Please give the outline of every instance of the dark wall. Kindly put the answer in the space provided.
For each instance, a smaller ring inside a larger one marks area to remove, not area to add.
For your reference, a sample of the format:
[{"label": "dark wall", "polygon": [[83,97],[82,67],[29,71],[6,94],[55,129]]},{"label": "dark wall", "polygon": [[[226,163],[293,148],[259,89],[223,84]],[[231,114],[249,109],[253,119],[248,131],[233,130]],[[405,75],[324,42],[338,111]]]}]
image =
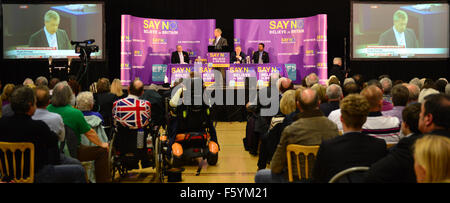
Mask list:
[{"label": "dark wall", "polygon": [[[349,46],[350,18],[350,0],[277,0],[271,1],[239,0],[220,1],[204,0],[186,1],[176,0],[160,0],[156,1],[150,0],[105,0],[106,48],[106,60],[102,62],[93,62],[91,66],[91,74],[92,80],[104,75],[110,78],[120,78],[120,14],[128,14],[141,17],[168,19],[216,19],[216,26],[223,29],[223,37],[227,38],[229,42],[233,42],[233,19],[240,18],[291,18],[312,16],[321,13],[328,15],[328,65],[332,64],[333,56],[344,56],[344,39]],[[440,77],[449,77],[449,70],[450,64],[449,60],[439,61],[410,61],[406,62],[394,61],[349,61],[347,56],[347,66],[355,73],[361,73],[367,78],[374,78],[384,74],[388,74],[395,79],[409,80],[414,77],[430,77],[436,79]],[[25,61],[1,60],[0,77],[3,84],[7,82],[21,82],[27,77],[35,78],[47,70],[46,61]],[[348,45],[345,53],[351,53]],[[8,2],[18,2],[9,0]]]}]

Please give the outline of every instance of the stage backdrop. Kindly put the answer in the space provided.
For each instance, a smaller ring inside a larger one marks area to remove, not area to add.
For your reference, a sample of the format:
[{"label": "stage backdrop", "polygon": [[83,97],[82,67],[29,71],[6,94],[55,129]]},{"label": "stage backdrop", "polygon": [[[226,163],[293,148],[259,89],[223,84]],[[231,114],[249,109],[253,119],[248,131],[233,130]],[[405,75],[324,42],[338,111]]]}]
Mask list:
[{"label": "stage backdrop", "polygon": [[241,45],[242,49],[248,56],[252,57],[257,48],[259,43],[265,43],[265,49],[269,54],[270,63],[285,64],[287,76],[296,84],[300,84],[302,79],[310,73],[315,72],[319,77],[321,84],[325,84],[327,77],[327,17],[324,13],[318,15],[304,18],[282,19],[234,19],[234,45]]},{"label": "stage backdrop", "polygon": [[214,37],[215,20],[211,19],[197,20],[167,20],[136,17],[129,15],[121,15],[121,80],[123,85],[127,85],[138,76],[146,85],[151,83],[160,84],[164,83],[164,78],[167,68],[167,64],[170,64],[171,53],[176,50],[176,45],[182,45],[184,51],[187,51],[192,60],[198,56],[205,58],[208,46]]}]

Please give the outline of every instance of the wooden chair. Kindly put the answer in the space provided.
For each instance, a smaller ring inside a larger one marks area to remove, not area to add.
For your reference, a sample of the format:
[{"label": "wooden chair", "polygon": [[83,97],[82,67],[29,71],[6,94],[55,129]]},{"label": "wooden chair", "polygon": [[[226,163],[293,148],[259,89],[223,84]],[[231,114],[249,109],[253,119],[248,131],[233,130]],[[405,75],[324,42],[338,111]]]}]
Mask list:
[{"label": "wooden chair", "polygon": [[[4,163],[0,158],[0,165],[1,173],[3,177],[10,176],[11,174],[9,163],[11,160],[13,163],[13,178],[14,182],[19,183],[34,183],[34,167],[35,151],[34,144],[25,142],[21,143],[17,142],[18,143],[8,142],[0,142],[0,151],[2,151],[4,155]],[[29,168],[30,172],[28,177],[25,180],[23,176],[24,174],[24,155],[27,148],[30,152],[30,163]],[[16,174],[17,171],[16,154],[17,149],[21,152],[21,162],[20,164],[21,174]],[[12,160],[8,159],[7,152],[10,151]],[[19,180],[18,177],[22,177]],[[5,172],[6,169],[6,174]]]},{"label": "wooden chair", "polygon": [[289,182],[293,182],[292,162],[291,155],[291,151],[292,153],[293,151],[296,156],[296,157],[298,176],[301,181],[302,177],[300,167],[300,162],[299,155],[304,153],[305,157],[305,176],[307,176],[302,178],[309,179],[309,165],[308,156],[309,154],[313,154],[314,158],[316,157],[319,146],[306,146],[294,144],[289,144],[287,147],[287,156],[288,166]]}]

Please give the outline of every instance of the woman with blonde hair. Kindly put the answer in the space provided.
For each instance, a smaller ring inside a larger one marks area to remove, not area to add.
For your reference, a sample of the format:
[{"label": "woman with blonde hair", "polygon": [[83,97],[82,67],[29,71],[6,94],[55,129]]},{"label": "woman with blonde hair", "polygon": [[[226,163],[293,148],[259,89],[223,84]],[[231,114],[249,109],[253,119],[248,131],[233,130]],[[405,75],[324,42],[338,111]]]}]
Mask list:
[{"label": "woman with blonde hair", "polygon": [[119,79],[114,79],[112,83],[111,82],[110,92],[114,94],[120,99],[125,98],[126,96],[125,94],[124,96],[123,87],[121,83],[121,80]]},{"label": "woman with blonde hair", "polygon": [[427,135],[417,140],[414,146],[414,168],[416,175],[417,182],[422,183],[441,183],[443,182],[450,183],[450,138],[442,136],[434,135]]}]

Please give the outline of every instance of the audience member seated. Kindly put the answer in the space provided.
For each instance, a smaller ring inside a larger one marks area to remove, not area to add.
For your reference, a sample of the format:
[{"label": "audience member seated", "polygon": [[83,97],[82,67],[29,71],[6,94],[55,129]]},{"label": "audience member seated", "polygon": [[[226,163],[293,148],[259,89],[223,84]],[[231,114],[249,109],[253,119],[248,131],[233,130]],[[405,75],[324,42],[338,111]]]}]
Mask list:
[{"label": "audience member seated", "polygon": [[[437,89],[431,88],[426,88],[422,89],[419,95],[418,101],[419,103],[423,103],[424,102],[424,98],[428,96],[429,95],[435,94],[439,94],[439,91],[435,90]],[[424,87],[426,87],[425,85]]]},{"label": "audience member seated", "polygon": [[327,88],[323,85],[316,83],[318,84],[315,84],[310,88],[316,91],[319,97],[319,102],[322,103],[327,103],[328,101],[326,95],[326,90]]},{"label": "audience member seated", "polygon": [[[392,102],[386,101],[388,100],[383,99],[382,111],[386,111],[391,110],[393,109],[393,105]],[[383,91],[383,88],[381,84],[378,80],[371,80],[367,82],[367,86],[366,87],[371,85],[375,85]],[[382,94],[385,95],[385,93]],[[384,99],[384,96],[383,97]]]},{"label": "audience member seated", "polygon": [[44,86],[37,86],[35,90],[36,97],[37,101],[36,102],[37,108],[33,116],[32,117],[33,120],[40,120],[46,123],[51,130],[57,135],[58,135],[58,139],[60,142],[64,141],[65,137],[65,133],[64,124],[62,118],[59,114],[50,112],[46,109],[50,103],[50,96],[48,87]]},{"label": "audience member seated", "polygon": [[30,118],[36,112],[36,98],[32,89],[26,86],[23,86],[15,90],[11,96],[10,100],[14,115],[9,117],[2,117],[0,120],[0,129],[2,129],[2,133],[0,135],[0,141],[5,142],[30,142],[34,144],[35,150],[35,158],[34,162],[35,172],[35,182],[41,183],[81,183],[85,182],[85,172],[83,167],[78,164],[61,164],[58,142],[58,136],[42,121],[34,120]]},{"label": "audience member seated", "polygon": [[[310,145],[308,146],[320,145],[324,141],[338,136],[338,130],[336,125],[323,116],[319,109],[319,99],[317,93],[311,89],[305,89],[300,93],[300,97],[296,97],[296,104],[300,111],[300,112],[296,117],[297,120],[283,130],[280,142],[271,160],[271,170],[266,169],[258,171],[255,177],[255,183],[288,182],[287,173],[287,163],[286,148],[289,144]],[[298,177],[296,167],[293,167],[293,173],[294,177]],[[297,164],[294,158],[292,161],[294,166]]]},{"label": "audience member seated", "polygon": [[121,85],[121,80],[119,79],[114,79],[111,85],[111,89],[110,92],[116,95],[118,99],[122,99],[128,96],[127,95],[127,94],[123,88],[122,83]]},{"label": "audience member seated", "polygon": [[350,94],[359,94],[360,92],[360,90],[357,84],[355,83],[347,83],[349,84],[345,84],[343,90],[343,95],[344,97]]},{"label": "audience member seated", "polygon": [[27,86],[31,88],[34,88],[35,86],[34,81],[30,78],[26,78],[23,83],[23,86]]},{"label": "audience member seated", "polygon": [[[99,113],[100,113],[102,117],[104,122],[103,123],[104,126],[112,127],[113,124],[112,109],[113,104],[118,98],[115,94],[111,93],[111,86],[109,80],[106,78],[100,78],[97,83],[97,92],[95,100],[95,104],[99,106],[100,108]],[[110,135],[110,128],[107,128],[107,135]]]},{"label": "audience member seated", "polygon": [[422,88],[423,84],[421,83],[419,78],[415,77],[416,78],[411,79],[409,83],[410,84],[417,85],[415,86],[419,87],[419,92]]},{"label": "audience member seated", "polygon": [[344,81],[343,86],[347,85],[345,84],[355,83],[356,84],[355,80],[352,78],[346,78]]},{"label": "audience member seated", "polygon": [[309,88],[313,86],[314,84],[318,84],[319,83],[319,79],[317,75],[314,73],[313,73],[309,74],[309,75],[305,77],[306,85],[306,87],[310,87]]},{"label": "audience member seated", "polygon": [[449,128],[450,130],[450,96],[442,94],[434,94],[425,98],[425,102],[421,104],[414,104],[406,107],[403,113],[403,121],[402,128],[403,134],[407,135],[406,138],[401,139],[389,155],[376,163],[372,166],[368,174],[366,181],[371,182],[395,183],[402,182],[416,182],[416,177],[414,173],[414,163],[412,149],[414,142],[424,134],[432,134],[450,137]]},{"label": "audience member seated", "polygon": [[450,95],[450,83],[446,85],[445,90],[445,94]]},{"label": "audience member seated", "polygon": [[442,79],[438,79],[435,83],[434,85],[436,89],[437,90],[441,93],[445,93],[445,88],[448,83],[446,80]]},{"label": "audience member seated", "polygon": [[50,93],[50,97],[52,94],[53,89],[56,85],[56,84],[60,82],[60,79],[58,78],[53,78],[51,79],[50,80],[49,85],[48,85]]},{"label": "audience member seated", "polygon": [[392,94],[392,98],[393,104],[394,106],[392,110],[387,111],[383,111],[382,114],[385,116],[390,116],[397,117],[401,123],[402,121],[402,112],[405,107],[407,104],[409,97],[409,92],[407,88],[400,84],[393,87],[391,92]]},{"label": "audience member seated", "polygon": [[[58,113],[62,118],[65,125],[71,128],[78,137],[78,142],[77,159],[82,162],[95,160],[95,169],[96,181],[99,183],[110,182],[111,172],[110,174],[108,155],[109,144],[105,142],[101,142],[97,134],[86,121],[83,114],[80,110],[74,108],[70,105],[73,95],[72,90],[66,82],[60,82],[54,87],[51,103],[47,108],[50,112]],[[86,136],[88,140],[95,144],[97,146],[86,146],[81,144],[81,135]]]},{"label": "audience member seated", "polygon": [[161,125],[165,123],[164,112],[165,112],[165,108],[162,96],[157,92],[157,88],[155,84],[152,84],[149,88],[149,89],[144,91],[143,95],[140,98],[150,102],[151,106],[151,119],[153,123],[157,125]]},{"label": "audience member seated", "polygon": [[392,103],[392,99],[391,90],[393,86],[392,81],[392,80],[387,77],[384,77],[380,79],[381,87],[382,85],[383,95],[383,100],[388,102],[391,103]]},{"label": "audience member seated", "polygon": [[326,89],[326,95],[328,102],[326,103],[321,103],[320,105],[320,109],[324,116],[328,117],[329,114],[333,111],[337,109],[339,109],[339,105],[340,101],[343,97],[343,93],[341,88],[339,85],[333,84]]},{"label": "audience member seated", "polygon": [[341,118],[344,134],[335,138],[322,142],[318,151],[313,171],[313,181],[315,182],[326,183],[336,174],[345,169],[358,166],[366,166],[368,167],[386,155],[386,144],[383,140],[375,138],[365,134],[361,133],[362,126],[366,121],[370,106],[369,103],[365,97],[357,94],[351,94],[341,101]]},{"label": "audience member seated", "polygon": [[47,78],[43,76],[38,76],[40,77],[36,78],[35,83],[36,86],[48,86],[48,82]]},{"label": "audience member seated", "polygon": [[15,85],[13,84],[6,84],[4,87],[3,91],[0,97],[1,99],[2,105],[3,107],[8,104],[10,103],[10,98],[12,94],[13,90],[14,92]]},{"label": "audience member seated", "polygon": [[420,89],[417,85],[411,84],[405,84],[404,86],[408,88],[409,94],[408,102],[407,105],[414,104],[414,103],[418,103],[418,98],[420,93]]},{"label": "audience member seated", "polygon": [[414,146],[414,168],[418,183],[450,183],[450,139],[447,137],[431,135],[427,135],[417,140]]},{"label": "audience member seated", "polygon": [[330,76],[330,77],[327,82],[327,86],[329,86],[333,84],[340,85],[341,85],[341,84],[338,78],[334,75]]},{"label": "audience member seated", "polygon": [[[400,124],[399,119],[395,117],[383,116],[381,112],[383,100],[382,91],[381,89],[374,85],[371,85],[362,90],[360,94],[366,97],[369,102],[370,106],[370,110],[369,115],[366,122],[363,126],[362,132],[378,138],[383,139],[387,142],[394,143],[398,142],[400,138],[399,132],[400,130]],[[342,130],[342,124],[340,119],[341,113],[339,108],[338,110],[332,111],[328,117],[332,121],[337,124],[339,130]]]},{"label": "audience member seated", "polygon": [[289,90],[284,93],[280,102],[280,110],[283,115],[278,117],[273,117],[268,132],[264,134],[261,138],[261,143],[259,153],[258,166],[258,170],[265,169],[268,162],[270,162],[280,140],[281,134],[285,127],[291,123],[292,121],[284,123],[285,116],[289,115],[296,112],[296,107],[295,98],[296,90]]}]

